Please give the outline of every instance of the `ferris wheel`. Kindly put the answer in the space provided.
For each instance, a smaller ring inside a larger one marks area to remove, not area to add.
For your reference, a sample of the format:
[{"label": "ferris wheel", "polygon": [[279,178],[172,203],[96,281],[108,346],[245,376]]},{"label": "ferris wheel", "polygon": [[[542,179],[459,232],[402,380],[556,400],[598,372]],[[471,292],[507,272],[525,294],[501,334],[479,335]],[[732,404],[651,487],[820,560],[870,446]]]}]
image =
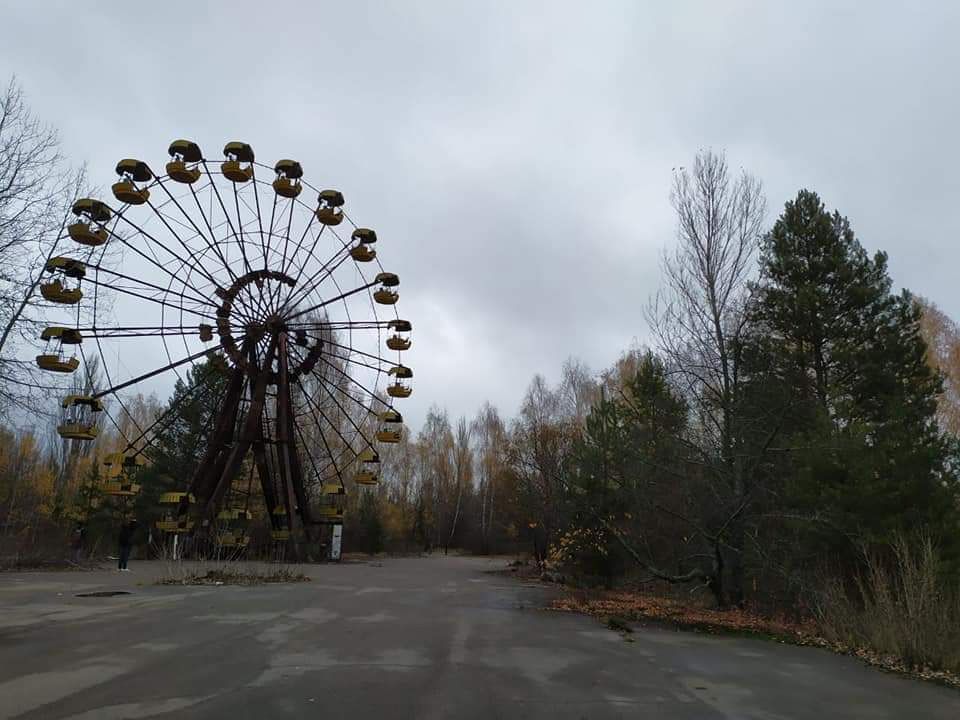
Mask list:
[{"label": "ferris wheel", "polygon": [[[107,386],[63,397],[59,436],[78,442],[94,441],[104,423],[112,423],[126,447],[107,456],[105,493],[128,498],[140,491],[135,477],[177,416],[177,404],[198,400],[211,410],[193,475],[159,498],[168,511],[158,528],[173,533],[216,527],[223,545],[244,545],[254,495],[261,496],[276,541],[310,537],[314,526],[342,523],[346,478],[361,486],[379,482],[379,444],[400,442],[402,419],[393,402],[411,395],[412,370],[401,361],[411,342],[412,323],[397,314],[399,278],[379,265],[376,233],[351,221],[340,191],[309,186],[299,163],[285,158],[270,166],[256,162],[253,149],[245,142],[227,142],[222,160],[209,161],[195,142],[180,139],[171,144],[163,173],[138,159],[120,160],[111,202],[87,198],[76,201],[63,238],[72,244],[71,252],[48,259],[40,296],[64,317],[42,331],[37,366],[52,373],[82,373],[96,357]],[[166,373],[179,379],[184,390],[166,412],[145,424],[126,409],[131,395]]]}]

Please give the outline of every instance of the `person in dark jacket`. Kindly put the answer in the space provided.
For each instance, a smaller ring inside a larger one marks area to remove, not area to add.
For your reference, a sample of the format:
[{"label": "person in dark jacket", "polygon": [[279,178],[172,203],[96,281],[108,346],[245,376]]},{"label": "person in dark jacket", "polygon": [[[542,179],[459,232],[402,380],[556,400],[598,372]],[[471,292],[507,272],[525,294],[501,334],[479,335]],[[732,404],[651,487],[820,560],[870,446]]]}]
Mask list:
[{"label": "person in dark jacket", "polygon": [[119,535],[119,556],[118,571],[128,571],[127,563],[132,549],[134,535],[137,524],[135,519],[122,523]]},{"label": "person in dark jacket", "polygon": [[80,564],[82,559],[86,535],[86,528],[84,522],[78,522],[72,534],[71,539],[72,559],[74,564]]}]

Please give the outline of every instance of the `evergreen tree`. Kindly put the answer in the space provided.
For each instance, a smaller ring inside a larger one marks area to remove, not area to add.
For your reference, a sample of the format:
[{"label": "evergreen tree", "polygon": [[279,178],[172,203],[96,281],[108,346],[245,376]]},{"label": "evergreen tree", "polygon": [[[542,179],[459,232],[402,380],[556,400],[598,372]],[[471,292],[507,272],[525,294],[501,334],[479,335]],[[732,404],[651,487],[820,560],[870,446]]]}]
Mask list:
[{"label": "evergreen tree", "polygon": [[844,533],[859,532],[872,539],[887,539],[893,531],[922,524],[946,538],[956,527],[956,479],[949,465],[950,450],[934,419],[942,379],[925,361],[926,347],[919,330],[920,311],[908,293],[893,295],[884,252],[870,258],[855,237],[847,218],[826,211],[818,195],[804,189],[790,202],[762,244],[760,281],[755,288],[751,311],[753,351],[744,354],[754,360],[748,371],[754,379],[774,377],[784,385],[790,408],[785,426],[791,456],[782,469],[792,470],[791,497]]},{"label": "evergreen tree", "polygon": [[[639,563],[644,570],[671,583],[675,576],[656,568],[681,566],[682,548],[693,537],[689,524],[677,519],[683,517],[696,481],[685,482],[692,477],[685,466],[686,452],[680,438],[686,426],[687,405],[670,387],[663,362],[649,351],[640,358],[636,371],[622,386],[607,388],[586,419],[585,429],[572,448],[566,486],[573,526],[561,539],[557,549],[561,557],[584,574],[604,577],[607,581],[630,565]],[[684,569],[684,582],[712,574],[712,568],[686,578]]]},{"label": "evergreen tree", "polygon": [[212,431],[216,407],[226,385],[226,378],[208,361],[189,369],[185,381],[178,379],[166,408],[166,417],[161,421],[162,427],[149,451],[152,464],[137,475],[142,490],[136,500],[138,517],[147,519],[151,524],[161,514],[158,505],[159,496],[164,492],[185,490],[205,450]]}]

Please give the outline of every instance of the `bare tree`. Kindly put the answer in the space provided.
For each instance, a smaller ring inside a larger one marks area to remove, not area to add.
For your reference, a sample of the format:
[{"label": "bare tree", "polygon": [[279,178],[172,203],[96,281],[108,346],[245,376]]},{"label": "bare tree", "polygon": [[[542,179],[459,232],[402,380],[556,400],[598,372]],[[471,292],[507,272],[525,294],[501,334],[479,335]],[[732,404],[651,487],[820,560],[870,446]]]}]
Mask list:
[{"label": "bare tree", "polygon": [[481,549],[485,553],[491,550],[495,517],[495,509],[498,496],[498,481],[503,472],[507,462],[507,433],[504,423],[495,407],[485,402],[473,422],[473,434],[477,437],[476,460],[476,474],[479,486],[480,514],[479,522]]},{"label": "bare tree", "polygon": [[471,489],[473,480],[473,451],[471,446],[472,434],[472,428],[467,422],[465,418],[461,417],[458,422],[453,440],[452,456],[456,497],[452,520],[445,550],[453,543],[454,538],[461,513],[464,491]]},{"label": "bare tree", "polygon": [[541,564],[545,561],[548,551],[561,524],[561,514],[564,462],[577,430],[571,418],[562,413],[563,404],[560,393],[550,388],[542,375],[536,375],[530,385],[521,407],[520,413],[511,426],[510,463],[516,472],[519,480],[519,499],[524,512],[533,543],[535,559]]},{"label": "bare tree", "polygon": [[564,362],[561,373],[560,392],[565,412],[579,425],[583,424],[592,407],[599,398],[597,382],[591,374],[588,366],[579,359],[571,357]]},{"label": "bare tree", "polygon": [[[33,115],[26,103],[23,92],[14,78],[0,95],[0,325],[3,329],[0,335],[0,412],[11,406],[29,407],[30,391],[44,389],[43,378],[33,371],[33,364],[16,357],[14,325],[29,305],[46,260],[52,255],[69,209],[84,183],[84,171],[71,169],[62,154],[57,132]],[[34,340],[37,328],[30,315],[22,316],[22,334]]]},{"label": "bare tree", "polygon": [[745,172],[732,174],[723,155],[708,150],[698,153],[691,169],[681,168],[675,175],[671,198],[678,220],[677,245],[663,257],[664,287],[648,308],[647,316],[672,376],[694,413],[689,440],[697,460],[714,480],[714,525],[724,530],[713,534],[716,560],[711,572],[722,577],[725,563],[731,577],[731,598],[736,603],[742,591],[742,518],[750,493],[744,463],[736,448],[741,336],[745,333],[747,285],[766,212],[760,181]]}]

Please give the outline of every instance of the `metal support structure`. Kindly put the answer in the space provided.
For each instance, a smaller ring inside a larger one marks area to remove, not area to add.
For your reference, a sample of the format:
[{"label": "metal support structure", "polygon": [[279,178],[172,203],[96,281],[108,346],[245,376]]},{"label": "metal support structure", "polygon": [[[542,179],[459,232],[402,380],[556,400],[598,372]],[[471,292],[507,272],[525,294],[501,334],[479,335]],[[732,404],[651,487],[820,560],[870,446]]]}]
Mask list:
[{"label": "metal support structure", "polygon": [[[329,499],[319,497],[355,467],[358,452],[373,445],[367,414],[393,408],[379,380],[402,362],[384,357],[384,335],[395,323],[394,297],[377,296],[376,285],[396,286],[396,276],[385,272],[375,254],[358,252],[363,244],[378,241],[372,230],[357,227],[343,210],[344,198],[337,190],[318,190],[303,181],[300,163],[285,159],[272,166],[254,162],[253,150],[243,142],[227,143],[223,165],[204,156],[197,144],[181,139],[171,144],[164,175],[158,166],[127,158],[116,165],[121,181],[111,187],[117,202],[84,198],[73,203],[44,266],[54,276],[37,306],[51,310],[50,338],[76,338],[45,349],[41,369],[64,373],[79,369],[79,358],[90,384],[79,404],[113,423],[125,454],[144,455],[152,462],[163,461],[162,434],[176,431],[183,406],[201,410],[204,451],[178,504],[178,522],[189,518],[196,530],[212,534],[222,509],[248,509],[256,472],[273,531],[289,531],[289,555],[302,558],[304,542],[315,541],[330,522]],[[129,395],[164,373],[174,373],[181,383],[176,400],[158,416],[137,417]],[[105,381],[94,388],[82,340],[94,345]],[[117,305],[122,301],[126,321],[101,323],[98,307]],[[37,280],[0,335],[0,350],[38,284]],[[136,256],[136,269],[123,268],[108,248],[120,247]],[[91,322],[81,328],[81,303],[92,302]],[[95,422],[83,430],[91,441],[99,432]],[[62,279],[72,296],[51,288]],[[174,464],[194,463],[190,450]],[[276,532],[275,541],[285,541],[287,534]],[[162,344],[162,354],[145,350]],[[313,192],[316,204],[303,200]]]}]

